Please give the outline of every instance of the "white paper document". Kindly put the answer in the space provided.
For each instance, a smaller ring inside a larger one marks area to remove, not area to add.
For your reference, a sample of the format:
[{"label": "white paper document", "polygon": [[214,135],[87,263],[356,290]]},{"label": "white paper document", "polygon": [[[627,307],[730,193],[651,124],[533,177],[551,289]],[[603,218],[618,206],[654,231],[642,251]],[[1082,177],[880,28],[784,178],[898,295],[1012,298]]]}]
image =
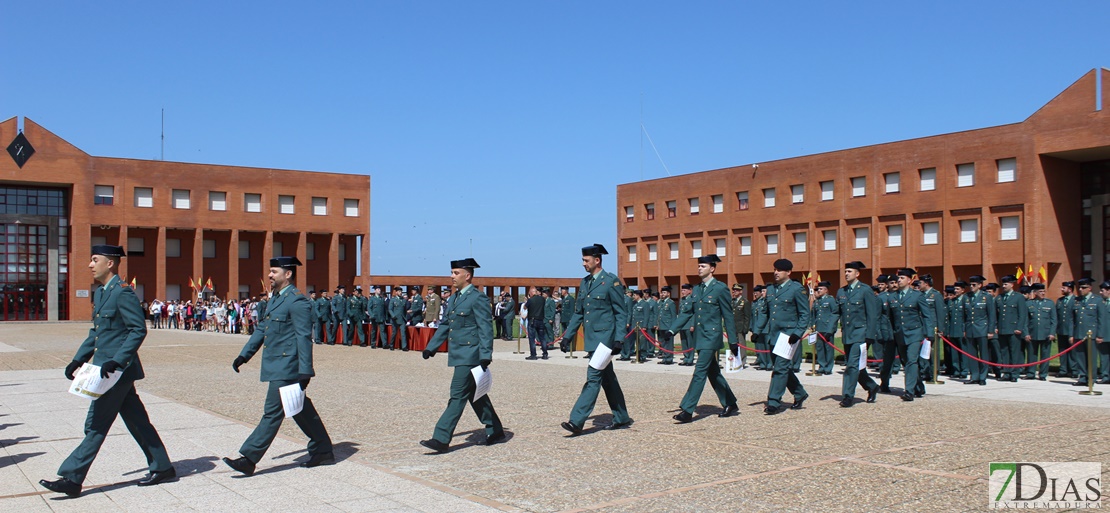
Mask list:
[{"label": "white paper document", "polygon": [[492,371],[487,368],[484,371],[480,365],[473,368],[471,372],[476,385],[475,391],[473,396],[472,401],[476,401],[488,393],[492,386]]},{"label": "white paper document", "polygon": [[857,367],[860,370],[864,370],[866,366],[867,358],[867,345],[868,344],[864,343],[859,344],[860,348],[860,353],[858,362]]},{"label": "white paper document", "polygon": [[100,397],[116,384],[122,375],[123,370],[118,370],[111,373],[107,379],[101,378],[101,367],[90,363],[85,363],[79,369],[69,387],[69,392],[73,394],[87,399],[94,400]]},{"label": "white paper document", "polygon": [[734,356],[730,350],[726,351],[725,373],[739,373],[743,368],[743,359],[738,356]]},{"label": "white paper document", "polygon": [[921,346],[920,354],[920,358],[925,359],[931,359],[931,354],[930,350],[931,348],[931,343],[929,339],[924,339]]},{"label": "white paper document", "polygon": [[603,370],[610,365],[614,356],[611,349],[604,344],[599,343],[592,356],[588,365],[598,370]]},{"label": "white paper document", "polygon": [[293,417],[302,411],[305,397],[305,392],[301,387],[299,383],[289,385],[278,388],[281,397],[283,409],[287,418]]},{"label": "white paper document", "polygon": [[808,345],[815,345],[817,341],[818,336],[817,333],[812,333],[807,337],[807,341]]},{"label": "white paper document", "polygon": [[776,340],[772,353],[786,359],[791,359],[794,353],[797,348],[796,344],[790,344],[789,341],[790,336],[785,333],[781,332],[780,333]]}]

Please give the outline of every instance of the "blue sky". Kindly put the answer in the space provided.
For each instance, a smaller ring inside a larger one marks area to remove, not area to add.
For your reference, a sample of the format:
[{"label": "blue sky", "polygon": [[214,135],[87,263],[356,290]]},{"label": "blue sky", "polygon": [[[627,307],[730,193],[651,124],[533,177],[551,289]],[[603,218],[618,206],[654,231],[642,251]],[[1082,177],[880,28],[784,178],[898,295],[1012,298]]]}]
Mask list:
[{"label": "blue sky", "polygon": [[[0,119],[26,115],[94,156],[159,159],[161,111],[165,108],[165,160],[364,174],[372,175],[372,274],[445,274],[450,260],[474,254],[485,275],[579,277],[579,247],[597,242],[616,248],[615,185],[651,178],[673,175],[1021,121],[1090,69],[1110,65],[1110,3],[1098,1],[866,2],[176,2],[24,2],[0,20],[7,64],[0,76]],[[662,157],[662,164],[641,134],[641,118]]]}]

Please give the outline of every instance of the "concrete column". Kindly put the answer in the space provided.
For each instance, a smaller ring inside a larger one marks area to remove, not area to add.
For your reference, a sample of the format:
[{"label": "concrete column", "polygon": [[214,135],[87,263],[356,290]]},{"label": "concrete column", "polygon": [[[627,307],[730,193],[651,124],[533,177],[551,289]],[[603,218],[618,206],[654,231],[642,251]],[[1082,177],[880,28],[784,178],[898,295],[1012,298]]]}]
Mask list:
[{"label": "concrete column", "polygon": [[229,260],[227,281],[228,285],[228,290],[227,297],[238,300],[238,292],[240,283],[239,274],[239,230],[233,228],[230,232],[228,255]]},{"label": "concrete column", "polygon": [[296,251],[296,258],[305,265],[299,269],[298,274],[301,283],[297,284],[302,291],[303,292],[307,292],[307,237],[307,232],[298,232],[298,239]]},{"label": "concrete column", "polygon": [[370,246],[369,233],[368,233],[361,236],[360,256],[362,273],[358,281],[360,282],[365,289],[368,289],[370,272]]},{"label": "concrete column", "polygon": [[328,289],[331,290],[339,284],[339,274],[338,270],[339,264],[338,256],[339,246],[339,240],[340,234],[336,233],[331,233],[330,235],[328,259],[329,259]]},{"label": "concrete column", "polygon": [[[125,278],[129,284],[132,278],[128,273],[128,258],[125,257],[120,260],[120,265],[117,273],[121,278]],[[125,254],[129,250],[127,242],[128,238],[128,227],[122,224],[119,228],[119,245],[124,247]]]},{"label": "concrete column", "polygon": [[[203,290],[205,282],[203,267],[203,229],[198,228],[194,230],[194,237],[192,271],[194,279],[198,281],[197,286],[198,291]],[[195,291],[193,300],[197,299]]]},{"label": "concrete column", "polygon": [[[47,265],[48,269],[47,298],[47,311],[48,321],[59,321],[59,309],[57,292],[59,288],[59,227],[58,218],[51,216],[48,220],[48,252]],[[71,299],[73,292],[69,291]],[[72,306],[73,300],[69,299]],[[68,265],[72,266],[72,262]]]},{"label": "concrete column", "polygon": [[155,263],[155,290],[156,297],[163,298],[167,297],[166,291],[167,287],[166,280],[166,227],[160,226],[157,230],[157,235],[155,253],[157,256]]},{"label": "concrete column", "polygon": [[269,272],[269,262],[273,252],[273,231],[266,231],[263,246],[261,262],[261,276],[267,277]]}]

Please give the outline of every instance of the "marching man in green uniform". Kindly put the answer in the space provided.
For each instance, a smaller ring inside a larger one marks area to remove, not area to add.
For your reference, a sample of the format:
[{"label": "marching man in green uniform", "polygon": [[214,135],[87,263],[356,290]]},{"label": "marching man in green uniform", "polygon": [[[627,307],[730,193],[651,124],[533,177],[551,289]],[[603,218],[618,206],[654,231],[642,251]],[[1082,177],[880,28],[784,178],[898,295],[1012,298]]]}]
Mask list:
[{"label": "marching man in green uniform", "polygon": [[765,289],[765,285],[756,285],[753,289],[752,314],[752,339],[756,353],[756,360],[755,367],[757,370],[772,371],[771,357],[767,341],[767,326],[768,308]]},{"label": "marching man in green uniform", "polygon": [[472,285],[473,270],[480,267],[472,257],[460,260],[451,261],[451,280],[457,292],[448,301],[445,315],[432,338],[421,354],[424,359],[432,358],[444,343],[448,343],[448,366],[454,368],[448,405],[436,424],[432,439],[419,441],[421,445],[438,453],[447,453],[455,429],[468,401],[486,429],[486,438],[483,445],[493,445],[505,439],[504,429],[487,394],[473,401],[476,384],[471,371],[478,365],[485,371],[492,361],[493,337],[492,312],[488,298]]},{"label": "marching man in green uniform", "polygon": [[[1052,343],[1056,338],[1057,329],[1056,325],[1057,319],[1056,307],[1052,300],[1045,298],[1045,284],[1037,283],[1031,286],[1035,297],[1029,303],[1029,330],[1025,336],[1026,341],[1031,345],[1029,356],[1031,362],[1047,359],[1051,354]],[[1046,381],[1049,369],[1049,362],[1046,361],[1038,366],[1031,366],[1024,369],[1024,378]]]},{"label": "marching man in green uniform", "polygon": [[[1089,333],[1092,338],[1097,337],[1099,330],[1100,299],[1092,291],[1093,280],[1085,277],[1075,281],[1078,288],[1078,294],[1072,305],[1072,332],[1070,343],[1083,342],[1071,352],[1077,353],[1075,370],[1078,374],[1078,380],[1072,385],[1079,386],[1088,386],[1087,380],[1088,372],[1094,374],[1097,369],[1088,369],[1088,343],[1086,339]],[[1095,363],[1099,363],[1096,358]]]},{"label": "marching man in green uniform", "polygon": [[[1001,278],[1003,292],[999,294],[996,300],[997,335],[1003,364],[1019,365],[1025,363],[1021,342],[1027,333],[1028,315],[1027,302],[1025,298],[1013,290],[1016,279],[1014,275],[1008,275]],[[1016,382],[1021,368],[1003,367],[1001,371],[1001,380]]]},{"label": "marching man in green uniform", "polygon": [[[600,344],[604,345],[614,353],[619,353],[626,331],[620,331],[628,325],[628,316],[624,306],[624,287],[616,276],[602,269],[602,256],[608,253],[600,243],[582,248],[582,264],[588,275],[582,279],[578,289],[579,293],[567,330],[560,341],[560,347],[568,347],[567,333],[575,333],[580,326],[584,326],[584,346],[589,360]],[[600,371],[589,365],[587,371],[587,380],[572,410],[569,421],[563,422],[560,426],[574,435],[581,434],[583,427],[593,410],[600,390],[604,390],[614,421],[604,429],[620,429],[629,427],[633,421],[628,414],[624,397],[614,370],[614,365],[610,362]]]},{"label": "marching man in green uniform", "polygon": [[154,485],[176,477],[176,472],[135,388],[134,382],[145,377],[137,352],[147,333],[144,312],[133,290],[122,283],[116,272],[124,252],[121,246],[93,245],[89,267],[94,281],[101,286],[94,291],[93,326],[63,373],[71,381],[75,373],[86,361],[101,367],[100,376],[106,379],[113,372],[122,371],[119,381],[100,397],[91,401],[85,423],[85,435],[78,447],[63,461],[56,473],[61,477],[55,481],[40,480],[39,484],[49,490],[72,497],[79,496],[87,474],[118,414],[146,456],[149,473],[138,481],[138,486]]},{"label": "marching man in green uniform", "polygon": [[369,344],[371,348],[380,347],[385,348],[385,330],[384,325],[385,321],[384,312],[384,300],[381,296],[380,289],[372,286],[371,294],[367,299],[367,311],[369,323]]},{"label": "marching man in green uniform", "polygon": [[[994,337],[996,312],[993,296],[982,289],[985,277],[978,275],[974,275],[968,278],[970,290],[962,304],[964,311],[964,330],[965,344],[973,350],[967,353],[981,360],[989,361],[990,353],[989,340]],[[987,364],[968,358],[969,380],[964,383],[968,385],[976,384],[986,386],[986,378],[989,372]]]},{"label": "marching man in green uniform", "polygon": [[347,317],[348,323],[345,332],[345,345],[352,345],[357,334],[358,345],[362,347],[366,346],[365,336],[362,328],[366,315],[366,303],[365,298],[362,294],[361,286],[356,286],[354,294],[349,297],[347,312]]},{"label": "marching man in green uniform", "polygon": [[402,351],[408,351],[408,346],[405,316],[405,298],[401,295],[402,291],[401,286],[394,286],[391,290],[392,296],[388,303],[388,314],[392,331],[389,337],[389,346],[390,350],[397,349],[398,342]]},{"label": "marching man in green uniform", "polygon": [[[332,331],[329,335],[329,344],[333,345],[337,342],[341,342],[345,345],[349,345],[347,337],[350,330],[347,314],[348,299],[345,293],[345,286],[340,285],[336,290],[331,302],[331,310],[334,321],[334,326]],[[338,339],[342,336],[342,340]]]},{"label": "marching man in green uniform", "polygon": [[672,289],[670,286],[663,286],[660,291],[661,299],[658,305],[658,314],[656,324],[660,328],[658,331],[658,342],[662,350],[661,360],[657,363],[661,365],[670,365],[674,364],[674,334],[669,331],[669,326],[671,326],[676,318],[676,307],[674,302],[670,296]]},{"label": "marching man in green uniform", "polygon": [[648,343],[644,334],[644,330],[650,329],[652,322],[652,309],[649,302],[643,298],[644,294],[644,290],[636,290],[633,292],[634,298],[634,302],[631,314],[631,330],[634,330],[634,339],[635,343],[634,352],[637,357],[636,363],[644,363],[646,359],[647,353],[646,346]]},{"label": "marching man in green uniform", "polygon": [[[1069,341],[1072,334],[1072,305],[1076,297],[1072,294],[1075,287],[1074,281],[1066,281],[1062,283],[1060,291],[1062,295],[1056,302],[1057,321],[1056,326],[1056,339],[1057,345],[1055,350],[1059,352],[1070,346]],[[1075,367],[1075,349],[1060,357],[1057,378],[1073,377],[1073,371]]]},{"label": "marching man in green uniform", "polygon": [[927,339],[931,340],[935,337],[936,311],[926,300],[925,295],[910,286],[917,272],[911,269],[902,269],[897,272],[897,290],[888,293],[889,313],[895,342],[897,346],[899,358],[904,362],[904,390],[901,396],[903,401],[913,401],[915,397],[923,397],[925,393],[923,384],[919,382],[919,357],[923,341]]},{"label": "marching man in green uniform", "polygon": [[[680,366],[695,366],[696,353],[693,342],[693,327],[681,333],[681,341],[683,353],[683,358]],[[678,311],[680,314],[686,312],[691,312],[693,307],[692,285],[688,284],[683,284],[680,288],[680,299]]]},{"label": "marching man in green uniform", "polygon": [[812,307],[812,314],[815,331],[820,334],[814,345],[817,362],[817,374],[831,375],[834,362],[834,348],[828,344],[834,343],[834,335],[840,320],[839,308],[835,299],[829,295],[829,288],[831,284],[827,281],[820,281],[817,285],[814,301]]},{"label": "marching man in green uniform", "polygon": [[[561,287],[562,301],[560,305],[560,322],[564,339],[568,341],[569,345],[573,347],[576,340],[576,333],[567,334],[566,330],[575,308],[575,296],[570,295],[568,287]],[[511,331],[511,322],[508,327]]]},{"label": "marching man in green uniform", "polygon": [[[801,284],[789,278],[794,265],[787,259],[779,259],[774,262],[774,283],[767,286],[766,291],[768,310],[767,330],[768,334],[768,349],[773,349],[780,334],[787,335],[789,344],[794,348],[795,354],[801,350],[797,343],[810,325],[810,308],[807,292]],[[793,360],[771,353],[772,363],[772,375],[769,387],[767,401],[764,411],[765,415],[774,415],[780,413],[781,400],[785,390],[789,389],[795,400],[790,409],[801,410],[808,395],[793,370]]]},{"label": "marching man in green uniform", "polygon": [[323,344],[318,338],[320,325],[319,319],[316,313],[316,306],[318,299],[316,290],[310,292],[310,303],[311,309],[310,313],[311,325],[311,334],[312,332],[311,340],[316,344]]},{"label": "marching man in green uniform", "polygon": [[719,417],[728,417],[739,413],[736,399],[718,365],[717,353],[725,346],[723,335],[727,333],[729,340],[737,340],[730,293],[726,285],[713,277],[716,266],[721,260],[715,253],[698,258],[698,274],[702,281],[693,292],[693,310],[681,313],[670,326],[671,333],[694,328],[692,336],[698,356],[696,366],[688,389],[680,404],[681,412],[672,417],[679,423],[687,423],[693,421],[693,413],[701,397],[706,381],[709,381],[723,407]]},{"label": "marching man in green uniform", "polygon": [[[967,287],[966,282],[958,281],[950,287],[946,287],[946,292],[950,291],[950,297],[947,301],[946,306],[948,325],[944,332],[944,336],[958,348],[971,354],[970,346],[965,342],[964,331],[964,309],[963,305],[966,298],[963,294]],[[966,357],[951,347],[945,347],[946,362],[951,362],[946,369],[950,376],[960,379],[966,378],[968,373],[968,361]]]},{"label": "marching man in green uniform", "polygon": [[[846,285],[837,291],[836,301],[842,332],[842,342],[846,355],[846,363],[842,386],[842,400],[839,405],[846,408],[854,406],[854,396],[857,383],[868,392],[866,403],[874,403],[880,386],[867,374],[866,360],[867,356],[866,348],[861,346],[874,344],[878,337],[878,321],[881,310],[879,300],[868,286],[859,282],[860,271],[866,267],[862,262],[854,261],[845,264],[844,274]],[[864,361],[864,365],[859,365],[861,357]]]},{"label": "marching man in green uniform", "polygon": [[929,274],[925,274],[920,277],[921,288],[918,290],[924,295],[927,306],[933,309],[936,333],[925,333],[933,342],[928,358],[923,358],[918,355],[919,365],[918,383],[914,389],[914,393],[924,395],[925,391],[925,381],[930,380],[933,372],[932,355],[942,349],[943,343],[937,335],[943,335],[946,330],[942,329],[943,324],[947,317],[943,295],[933,287],[933,277]]},{"label": "marching man in green uniform", "polygon": [[[296,257],[278,256],[270,260],[269,280],[275,293],[259,322],[259,326],[234,361],[231,368],[236,372],[262,348],[260,380],[268,383],[263,415],[259,424],[238,450],[242,456],[234,460],[224,456],[223,461],[231,468],[248,476],[252,475],[277,434],[285,416],[279,388],[297,383],[304,391],[314,375],[311,344],[308,335],[311,307],[307,298],[292,284],[296,277],[296,267],[302,265]],[[334,462],[332,442],[310,398],[304,397],[303,409],[292,418],[309,439],[308,448],[310,459],[302,463],[302,467],[310,468]]]},{"label": "marching man in green uniform", "polygon": [[[328,291],[321,289],[314,306],[314,311],[317,318],[317,329],[324,331],[315,333],[315,342],[321,345],[327,341],[334,328],[334,322],[331,313],[331,300],[328,295]],[[265,312],[265,308],[264,304],[259,304],[258,317],[261,318]]]}]

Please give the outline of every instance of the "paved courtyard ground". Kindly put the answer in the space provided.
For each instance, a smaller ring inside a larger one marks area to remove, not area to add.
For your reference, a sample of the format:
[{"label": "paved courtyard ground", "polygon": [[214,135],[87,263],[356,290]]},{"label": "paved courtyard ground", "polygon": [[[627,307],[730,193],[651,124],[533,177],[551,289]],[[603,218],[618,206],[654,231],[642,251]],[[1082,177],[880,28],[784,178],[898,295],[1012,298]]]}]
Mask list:
[{"label": "paved courtyard ground", "polygon": [[133,486],[146,472],[143,456],[119,421],[93,467],[82,498],[64,499],[39,487],[37,480],[50,477],[81,436],[87,401],[66,393],[62,370],[89,328],[86,323],[0,324],[0,511],[435,511],[902,511],[925,512],[979,511],[987,508],[987,464],[992,461],[1102,461],[1105,481],[1110,465],[1110,386],[1101,397],[1080,396],[1066,379],[966,386],[957,381],[929,386],[929,396],[911,403],[880,394],[878,403],[839,408],[840,375],[801,378],[811,396],[803,409],[769,417],[761,413],[770,374],[750,369],[728,378],[741,403],[741,416],[720,419],[714,394],[707,388],[694,423],[676,426],[671,419],[686,388],[692,367],[614,362],[635,424],[630,430],[600,431],[612,419],[602,398],[584,435],[569,438],[561,428],[585,379],[585,359],[564,359],[560,352],[545,361],[524,361],[513,342],[496,342],[492,401],[511,436],[506,444],[484,447],[482,427],[470,410],[464,414],[449,454],[431,455],[416,442],[429,437],[447,399],[450,376],[445,354],[425,362],[418,353],[340,346],[315,346],[315,377],[308,390],[337,446],[338,464],[306,470],[295,465],[305,458],[303,434],[289,421],[253,477],[243,478],[222,464],[220,457],[233,456],[260,416],[265,385],[258,381],[258,361],[249,362],[238,375],[229,368],[246,336],[151,330],[140,354],[148,377],[136,384],[177,466],[179,481],[148,488]]}]

